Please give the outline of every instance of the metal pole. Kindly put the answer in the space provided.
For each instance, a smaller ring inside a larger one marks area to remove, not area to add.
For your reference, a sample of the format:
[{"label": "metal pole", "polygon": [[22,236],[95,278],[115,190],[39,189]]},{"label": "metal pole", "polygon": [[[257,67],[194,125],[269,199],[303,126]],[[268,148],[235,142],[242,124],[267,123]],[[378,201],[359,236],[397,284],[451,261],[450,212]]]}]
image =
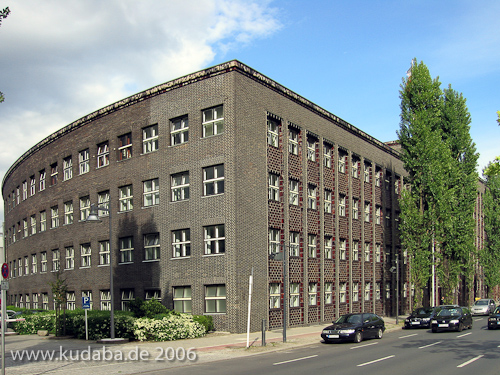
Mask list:
[{"label": "metal pole", "polygon": [[396,256],[396,326],[399,322],[398,320],[399,318],[399,253],[397,253]]},{"label": "metal pole", "polygon": [[247,330],[247,342],[246,346],[247,348],[249,347],[250,335],[250,327],[251,307],[252,288],[253,280],[253,266],[252,269],[251,274],[249,277],[249,287],[248,306],[248,311]]},{"label": "metal pole", "polygon": [[286,339],[287,317],[287,296],[288,296],[287,292],[288,288],[287,277],[287,263],[286,261],[287,257],[287,253],[285,245],[283,248],[283,273],[284,289],[283,310],[283,342],[286,342],[287,338]]},{"label": "metal pole", "polygon": [[266,319],[262,319],[262,335],[261,344],[262,346],[266,346],[266,332],[265,334],[266,328]]},{"label": "metal pole", "polygon": [[112,244],[113,240],[112,233],[112,215],[111,196],[109,199],[109,206],[108,210],[109,216],[108,215],[109,225],[109,260],[110,266],[109,264],[110,270],[110,297],[111,301],[110,306],[111,309],[110,314],[110,338],[115,339],[114,311],[114,298],[113,275],[113,256],[112,258],[113,251]]}]

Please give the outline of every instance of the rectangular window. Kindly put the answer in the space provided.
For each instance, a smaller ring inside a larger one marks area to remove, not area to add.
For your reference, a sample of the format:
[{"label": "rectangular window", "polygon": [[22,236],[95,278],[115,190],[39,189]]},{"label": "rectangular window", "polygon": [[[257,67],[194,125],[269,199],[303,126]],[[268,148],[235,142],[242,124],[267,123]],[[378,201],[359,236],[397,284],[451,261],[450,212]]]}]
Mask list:
[{"label": "rectangular window", "polygon": [[130,304],[135,298],[135,296],[134,289],[122,289],[121,292],[121,309],[124,311],[130,311]]},{"label": "rectangular window", "polygon": [[353,197],[352,208],[353,219],[357,219],[356,220],[359,218],[359,200]]},{"label": "rectangular window", "polygon": [[[98,193],[98,207],[106,210],[100,210],[99,213],[100,216],[108,216],[110,207],[109,206],[110,193],[109,190],[107,190]],[[107,210],[109,211],[104,211]]]},{"label": "rectangular window", "polygon": [[43,252],[41,252],[41,273],[46,273],[47,271],[47,252],[45,251]]},{"label": "rectangular window", "polygon": [[53,250],[52,253],[52,271],[55,272],[56,272],[60,270],[60,251],[58,250]]},{"label": "rectangular window", "polygon": [[345,282],[341,282],[340,284],[339,282],[339,302],[342,303],[346,303],[346,299],[347,285]]},{"label": "rectangular window", "polygon": [[268,233],[269,241],[269,254],[278,253],[280,252],[280,231],[277,229],[269,229]]},{"label": "rectangular window", "polygon": [[64,203],[64,223],[65,225],[72,224],[73,222],[73,202],[71,201],[69,201]]},{"label": "rectangular window", "polygon": [[99,265],[109,265],[110,263],[110,257],[109,240],[104,240],[106,241],[100,241],[99,244]]},{"label": "rectangular window", "polygon": [[324,247],[325,255],[325,259],[332,259],[333,257],[333,246],[332,237],[325,237],[325,249]]},{"label": "rectangular window", "polygon": [[123,186],[119,188],[119,200],[120,212],[131,211],[133,208],[133,192],[132,185],[126,185],[128,186]]},{"label": "rectangular window", "polygon": [[223,283],[219,285],[213,285],[205,286],[205,313],[226,313],[226,287]]},{"label": "rectangular window", "polygon": [[89,196],[85,196],[80,198],[80,219],[81,221],[85,221],[90,214],[90,209],[91,205],[90,198]]},{"label": "rectangular window", "polygon": [[308,209],[312,209],[315,210],[317,206],[317,190],[316,186],[312,185],[313,184],[308,184],[307,193],[308,201],[307,199],[308,205]]},{"label": "rectangular window", "polygon": [[143,203],[144,207],[147,207],[160,204],[159,203],[159,195],[160,197],[159,188],[159,179],[158,178],[149,180],[143,182]]},{"label": "rectangular window", "polygon": [[272,173],[268,173],[268,199],[270,200],[279,201],[280,199],[279,190],[280,176]]},{"label": "rectangular window", "polygon": [[29,275],[29,258],[30,257],[26,256],[24,258],[24,273],[26,276]]},{"label": "rectangular window", "polygon": [[359,259],[359,245],[358,241],[353,241],[352,245],[352,260],[354,261],[358,261]]},{"label": "rectangular window", "polygon": [[36,180],[34,175],[30,177],[30,196],[34,196],[36,192]]},{"label": "rectangular window", "polygon": [[59,223],[58,208],[57,206],[53,206],[55,207],[51,207],[51,228],[55,228],[59,227]]},{"label": "rectangular window", "polygon": [[352,298],[353,302],[358,302],[359,300],[359,284],[358,282],[354,282],[352,285]]},{"label": "rectangular window", "polygon": [[120,244],[120,263],[132,263],[133,261],[133,237],[127,237],[123,238],[120,238],[119,242]]},{"label": "rectangular window", "polygon": [[189,124],[187,115],[176,119],[171,120],[171,145],[176,145],[188,142],[189,140]]},{"label": "rectangular window", "polygon": [[93,308],[92,295],[92,291],[90,290],[82,290],[82,297],[87,297],[89,299],[90,303],[90,310],[94,309]]},{"label": "rectangular window", "polygon": [[224,224],[220,224],[222,225],[218,225],[208,226],[204,227],[204,238],[205,250],[204,255],[216,254],[220,254],[225,253],[225,231]]},{"label": "rectangular window", "polygon": [[89,149],[86,149],[79,152],[79,173],[80,175],[89,172]]},{"label": "rectangular window", "polygon": [[172,242],[173,256],[174,258],[185,257],[190,257],[190,249],[191,245],[190,236],[190,229],[181,229],[172,231]]},{"label": "rectangular window", "polygon": [[171,182],[172,200],[173,202],[178,201],[185,200],[189,199],[190,194],[189,172],[181,172],[171,176]]},{"label": "rectangular window", "polygon": [[203,174],[204,196],[216,195],[224,193],[224,164],[212,166],[203,168]]},{"label": "rectangular window", "polygon": [[22,199],[23,201],[27,199],[28,197],[28,188],[27,181],[23,181],[22,186]]},{"label": "rectangular window", "polygon": [[28,223],[27,219],[23,219],[23,238],[27,238],[28,236]]},{"label": "rectangular window", "polygon": [[295,180],[289,180],[289,186],[290,184],[289,191],[289,204],[294,205],[298,205],[299,203],[299,182]]},{"label": "rectangular window", "polygon": [[18,275],[19,277],[23,275],[23,267],[22,258],[19,258],[18,261]]},{"label": "rectangular window", "polygon": [[371,284],[370,282],[366,282],[365,284],[364,299],[365,301],[369,301],[370,300]]},{"label": "rectangular window", "polygon": [[316,235],[310,234],[308,234],[308,255],[310,258],[314,258],[317,257],[317,253],[316,244],[317,240],[316,239]]},{"label": "rectangular window", "polygon": [[376,206],[376,213],[375,211],[376,217],[376,224],[381,224],[382,210],[381,206]]},{"label": "rectangular window", "polygon": [[346,212],[346,196],[342,194],[339,194],[339,198],[338,207],[339,216],[345,216]]},{"label": "rectangular window", "polygon": [[143,143],[143,154],[150,153],[158,150],[158,125],[156,124],[142,129]]},{"label": "rectangular window", "polygon": [[364,260],[367,262],[371,261],[370,260],[370,244],[369,242],[365,242],[364,247]]},{"label": "rectangular window", "polygon": [[161,300],[161,292],[158,290],[146,290],[145,293],[145,300],[148,301],[153,299],[159,301]]},{"label": "rectangular window", "polygon": [[203,131],[203,137],[207,137],[224,133],[224,116],[223,105],[208,109],[203,111],[203,121],[202,125]]},{"label": "rectangular window", "polygon": [[376,262],[381,262],[381,245],[377,243],[376,246]]},{"label": "rectangular window", "polygon": [[330,145],[324,144],[323,150],[324,162],[324,166],[327,168],[331,168],[332,163],[331,162],[332,158],[331,153],[332,148]]},{"label": "rectangular window", "polygon": [[66,295],[66,309],[69,310],[75,310],[76,308],[76,299],[75,292],[67,292]]},{"label": "rectangular window", "polygon": [[315,161],[316,159],[316,141],[312,139],[308,139],[307,142],[307,159],[311,161]]},{"label": "rectangular window", "polygon": [[340,260],[346,260],[346,240],[344,239],[340,239],[339,244],[339,254]]},{"label": "rectangular window", "polygon": [[156,260],[160,259],[160,250],[159,233],[151,233],[153,234],[148,234],[144,235],[144,242],[145,260],[147,261]]},{"label": "rectangular window", "polygon": [[325,289],[324,294],[325,300],[325,304],[332,304],[333,302],[333,283],[331,282],[325,282],[324,287]]},{"label": "rectangular window", "polygon": [[107,141],[98,145],[97,160],[97,168],[103,167],[109,165],[109,142]]},{"label": "rectangular window", "polygon": [[332,213],[332,192],[328,190],[324,190],[324,212],[327,213]]},{"label": "rectangular window", "polygon": [[74,269],[74,248],[71,246],[65,248],[65,269],[71,270],[69,269]]},{"label": "rectangular window", "polygon": [[192,292],[190,286],[178,286],[173,288],[173,296],[174,310],[180,313],[185,313],[192,314]]},{"label": "rectangular window", "polygon": [[298,155],[299,141],[299,133],[297,130],[293,129],[289,129],[289,153],[290,153],[294,155]]},{"label": "rectangular window", "polygon": [[280,303],[281,291],[280,284],[278,283],[270,283],[269,286],[270,304],[269,308],[272,309],[276,309],[280,308]]},{"label": "rectangular window", "polygon": [[364,221],[366,222],[370,222],[370,216],[371,206],[369,202],[365,202],[364,211]]},{"label": "rectangular window", "polygon": [[63,159],[63,181],[66,181],[72,178],[72,173],[73,169],[72,162],[72,157],[70,156]]},{"label": "rectangular window", "polygon": [[370,165],[366,164],[364,164],[364,181],[365,183],[369,183],[370,181],[370,169],[371,169]]},{"label": "rectangular window", "polygon": [[36,274],[38,271],[38,263],[37,254],[32,254],[31,257],[31,272],[32,274]]},{"label": "rectangular window", "polygon": [[338,169],[339,173],[341,173],[345,174],[346,170],[346,161],[347,155],[343,152],[339,151],[338,160]]},{"label": "rectangular window", "polygon": [[353,158],[352,163],[352,177],[355,178],[359,178],[359,160]]},{"label": "rectangular window", "polygon": [[109,311],[111,310],[111,295],[110,290],[101,290],[100,293],[100,310]]},{"label": "rectangular window", "polygon": [[34,293],[32,294],[33,306],[32,304],[33,309],[39,309],[38,294]]},{"label": "rectangular window", "polygon": [[128,159],[132,157],[132,144],[131,133],[128,133],[118,137],[119,144],[118,151],[118,160],[120,161]]},{"label": "rectangular window", "polygon": [[291,282],[289,288],[289,298],[290,304],[289,302],[290,307],[299,307],[300,305],[300,284],[295,282]]},{"label": "rectangular window", "polygon": [[317,283],[315,282],[309,282],[308,289],[308,302],[309,306],[313,306],[317,305]]},{"label": "rectangular window", "polygon": [[289,252],[289,256],[294,257],[298,257],[300,254],[299,232],[290,232],[289,236],[290,248]]},{"label": "rectangular window", "polygon": [[47,222],[46,211],[41,211],[40,214],[40,232],[42,232],[46,231],[47,227]]},{"label": "rectangular window", "polygon": [[90,244],[83,244],[80,246],[81,252],[81,266],[82,268],[86,268],[91,267],[91,248]]},{"label": "rectangular window", "polygon": [[58,168],[57,163],[55,163],[51,165],[51,186],[55,185],[57,184],[58,176]]},{"label": "rectangular window", "polygon": [[376,282],[375,287],[375,296],[376,300],[380,300],[381,296],[381,289],[380,282]]},{"label": "rectangular window", "polygon": [[267,136],[268,144],[274,147],[278,147],[279,143],[279,124],[278,122],[268,118],[267,121]]},{"label": "rectangular window", "polygon": [[49,309],[49,302],[48,293],[42,293],[42,309],[47,310]]}]

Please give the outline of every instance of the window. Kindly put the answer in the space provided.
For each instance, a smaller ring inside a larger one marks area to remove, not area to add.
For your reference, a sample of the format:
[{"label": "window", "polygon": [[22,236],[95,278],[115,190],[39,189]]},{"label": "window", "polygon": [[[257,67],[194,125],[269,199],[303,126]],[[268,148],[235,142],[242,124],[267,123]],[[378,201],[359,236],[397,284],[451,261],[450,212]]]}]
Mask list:
[{"label": "window", "polygon": [[174,310],[181,313],[192,313],[192,292],[190,286],[179,286],[173,288],[173,296]]},{"label": "window", "polygon": [[367,262],[371,261],[370,260],[370,244],[369,242],[365,242],[364,247],[364,260]]},{"label": "window", "polygon": [[91,266],[91,248],[90,244],[83,244],[80,246],[81,252],[81,267],[83,268],[87,268]]},{"label": "window", "polygon": [[268,198],[269,200],[278,201],[280,200],[279,191],[280,176],[272,173],[269,173],[268,178],[268,184],[269,182],[268,191]]},{"label": "window", "polygon": [[38,294],[34,293],[32,294],[33,306],[32,304],[33,309],[39,309],[38,296]]},{"label": "window", "polygon": [[42,309],[47,310],[49,309],[49,302],[48,293],[42,293]]},{"label": "window", "polygon": [[57,206],[53,206],[55,207],[51,207],[51,228],[55,228],[59,227],[59,223],[58,208]]},{"label": "window", "polygon": [[29,275],[29,258],[30,257],[26,256],[24,258],[24,273],[26,276]]},{"label": "window", "polygon": [[37,254],[32,254],[31,257],[31,272],[32,274],[36,274],[38,271],[38,265]]},{"label": "window", "polygon": [[299,283],[291,282],[289,288],[289,301],[290,299],[289,307],[299,307],[300,305],[300,285]]},{"label": "window", "polygon": [[355,178],[359,178],[359,160],[353,158],[352,163],[352,177]]},{"label": "window", "polygon": [[40,214],[40,232],[42,232],[46,231],[47,227],[47,222],[46,211],[41,211]]},{"label": "window", "polygon": [[27,238],[28,236],[28,223],[27,219],[23,219],[23,238]]},{"label": "window", "polygon": [[46,273],[47,271],[47,252],[45,251],[43,252],[41,252],[41,273]]},{"label": "window", "polygon": [[289,237],[290,247],[289,252],[289,256],[293,257],[297,257],[301,254],[300,253],[299,232],[290,232]]},{"label": "window", "polygon": [[324,144],[323,150],[323,154],[324,158],[323,157],[324,162],[324,166],[327,168],[331,168],[332,163],[331,162],[332,157],[331,156],[331,152],[332,148],[330,145]]},{"label": "window", "polygon": [[30,177],[30,196],[34,196],[36,192],[36,180],[34,175]]},{"label": "window", "polygon": [[69,310],[75,310],[76,306],[76,299],[75,292],[67,292],[66,295],[66,309]]},{"label": "window", "polygon": [[365,284],[364,299],[365,301],[369,301],[370,299],[371,284],[370,282],[366,282]]},{"label": "window", "polygon": [[314,306],[317,305],[317,283],[315,282],[310,282],[308,286],[308,303],[310,306]]},{"label": "window", "polygon": [[111,295],[110,290],[101,290],[100,293],[100,310],[109,311],[111,310]]},{"label": "window", "polygon": [[226,313],[226,287],[223,283],[219,285],[211,285],[205,287],[205,313]]},{"label": "window", "polygon": [[377,243],[375,247],[376,251],[375,249],[376,257],[376,262],[381,262],[381,245]]},{"label": "window", "polygon": [[144,244],[145,258],[143,258],[147,261],[156,260],[160,259],[160,251],[159,234],[157,233],[151,233],[153,234],[148,234],[144,235]]},{"label": "window", "polygon": [[339,302],[342,303],[346,303],[346,299],[347,285],[345,282],[341,282],[340,284],[339,282]]},{"label": "window", "polygon": [[224,193],[224,164],[203,168],[203,176],[204,192],[204,196],[215,195]]},{"label": "window", "polygon": [[391,294],[391,288],[390,283],[386,283],[386,299],[389,299]]},{"label": "window", "polygon": [[90,309],[93,309],[92,295],[92,291],[90,290],[82,290],[82,297],[85,297],[89,298],[90,304]]},{"label": "window", "polygon": [[343,175],[346,171],[346,159],[347,155],[343,152],[339,151],[339,156],[338,162],[339,166],[338,167],[339,173],[343,173]]},{"label": "window", "polygon": [[316,239],[316,235],[310,234],[308,234],[308,256],[312,258],[318,257],[317,256],[316,245],[317,240]]},{"label": "window", "polygon": [[278,253],[280,252],[280,231],[277,229],[269,229],[269,254]]},{"label": "window", "polygon": [[158,290],[146,290],[145,293],[145,300],[148,301],[153,299],[159,301],[161,300],[161,292]]},{"label": "window", "polygon": [[119,143],[118,152],[118,160],[120,161],[128,159],[132,157],[132,144],[131,133],[128,133],[119,137],[118,138]]},{"label": "window", "polygon": [[345,216],[346,212],[346,196],[342,194],[339,194],[339,201],[338,205],[339,209],[339,215],[341,216]]},{"label": "window", "polygon": [[352,260],[354,261],[358,261],[359,259],[359,245],[358,241],[353,241],[352,252]]},{"label": "window", "polygon": [[369,202],[365,202],[364,211],[364,221],[366,222],[370,222],[370,216],[371,206]]},{"label": "window", "polygon": [[333,302],[333,283],[331,282],[325,282],[324,286],[325,292],[324,290],[325,304],[332,304]]},{"label": "window", "polygon": [[120,212],[129,211],[133,209],[133,192],[132,185],[128,185],[119,188],[119,200]]},{"label": "window", "polygon": [[205,255],[217,254],[221,254],[225,252],[225,229],[223,224],[219,225],[208,226],[204,227],[204,235],[205,251]]},{"label": "window", "polygon": [[324,212],[327,213],[332,213],[332,192],[328,190],[324,190]]},{"label": "window", "polygon": [[293,129],[289,129],[289,153],[293,154],[294,155],[298,155],[299,138],[299,133],[297,130]]},{"label": "window", "polygon": [[65,255],[66,253],[65,260],[65,269],[71,270],[69,269],[74,269],[74,248],[71,246],[65,248]]},{"label": "window", "polygon": [[120,238],[119,242],[120,246],[120,263],[129,263],[133,262],[133,241],[132,243],[133,238],[131,237],[126,237],[124,238]]},{"label": "window", "polygon": [[375,296],[376,300],[380,300],[381,296],[381,289],[380,282],[376,282],[375,285]]},{"label": "window", "polygon": [[85,196],[80,198],[80,219],[81,221],[85,221],[90,214],[90,206],[91,208],[90,198],[89,196]]},{"label": "window", "polygon": [[317,190],[316,186],[312,185],[313,184],[308,184],[307,192],[308,200],[307,199],[308,205],[308,209],[312,209],[315,210],[317,206]]},{"label": "window", "polygon": [[171,181],[172,201],[179,201],[189,199],[189,172],[184,172],[176,174],[171,176]]},{"label": "window", "polygon": [[382,172],[380,168],[378,168],[376,169],[375,180],[375,186],[380,187],[381,185],[382,176]]},{"label": "window", "polygon": [[22,186],[22,199],[23,201],[27,199],[28,195],[28,188],[27,181],[23,181]]},{"label": "window", "polygon": [[[109,190],[107,190],[98,193],[98,207],[108,210],[110,209],[109,204],[110,194]],[[110,211],[106,211],[102,210],[103,211],[98,211],[100,212],[100,216],[108,216]]]},{"label": "window", "polygon": [[289,204],[294,205],[298,205],[299,203],[299,182],[295,180],[289,180],[289,186],[290,184],[289,191]]},{"label": "window", "polygon": [[346,260],[346,240],[344,239],[340,239],[339,244],[339,254],[340,260]]},{"label": "window", "polygon": [[73,169],[72,164],[72,157],[70,156],[63,159],[63,182],[72,178],[72,173]]},{"label": "window", "polygon": [[52,253],[52,271],[55,272],[56,272],[60,270],[60,251],[58,250],[53,250]]},{"label": "window", "polygon": [[57,163],[55,163],[51,165],[51,186],[56,185],[57,183],[58,172],[57,167]]},{"label": "window", "polygon": [[18,261],[18,275],[19,277],[23,275],[23,267],[22,258],[19,258]]},{"label": "window", "polygon": [[29,309],[30,307],[30,296],[31,295],[27,294],[25,296],[25,308]]},{"label": "window", "polygon": [[324,247],[325,254],[325,258],[328,259],[332,259],[333,257],[333,252],[332,237],[325,237],[325,249]]},{"label": "window", "polygon": [[109,145],[108,141],[107,141],[98,145],[97,160],[97,168],[103,167],[108,165],[109,163]]},{"label": "window", "polygon": [[172,240],[173,256],[174,258],[185,257],[190,257],[190,248],[191,244],[190,237],[190,229],[181,229],[172,231]]},{"label": "window", "polygon": [[280,308],[280,299],[281,293],[280,284],[278,283],[270,283],[269,286],[270,303],[269,308],[272,309],[276,309]]},{"label": "window", "polygon": [[157,150],[158,150],[158,125],[156,124],[142,129],[143,141],[143,152],[144,154],[153,152]]},{"label": "window", "polygon": [[307,142],[307,159],[311,161],[315,161],[316,159],[316,140],[310,139],[308,139]]},{"label": "window", "polygon": [[365,183],[369,183],[370,181],[370,171],[371,167],[367,164],[364,164],[364,181]]},{"label": "window", "polygon": [[109,240],[104,240],[106,241],[100,241],[99,244],[99,265],[109,265],[110,263],[110,257]]},{"label": "window", "polygon": [[353,302],[358,302],[359,300],[359,284],[358,282],[354,282],[352,285],[352,298]]},{"label": "window", "polygon": [[134,290],[132,289],[122,289],[121,292],[121,309],[124,311],[130,311],[130,303],[134,300],[135,296]]},{"label": "window", "polygon": [[144,207],[152,206],[154,205],[158,205],[159,203],[159,179],[158,178],[149,180],[143,182],[143,203]]},{"label": "window", "polygon": [[278,147],[279,143],[279,124],[278,122],[268,118],[267,121],[267,138],[268,144],[274,147]]},{"label": "window", "polygon": [[381,224],[382,210],[381,206],[378,206],[377,204],[376,209],[376,224]]},{"label": "window", "polygon": [[73,222],[73,202],[71,201],[69,201],[64,203],[64,223],[65,225],[72,224]]},{"label": "window", "polygon": [[86,149],[79,152],[79,173],[80,175],[89,172],[89,149]]},{"label": "window", "polygon": [[224,133],[224,116],[223,105],[208,109],[203,111],[203,121],[202,125],[203,129],[203,137],[207,137]]},{"label": "window", "polygon": [[356,220],[359,218],[359,200],[355,198],[353,198],[353,208],[352,206],[353,219],[357,219]]},{"label": "window", "polygon": [[171,120],[171,145],[176,145],[188,142],[189,138],[189,129],[188,116],[183,117]]}]

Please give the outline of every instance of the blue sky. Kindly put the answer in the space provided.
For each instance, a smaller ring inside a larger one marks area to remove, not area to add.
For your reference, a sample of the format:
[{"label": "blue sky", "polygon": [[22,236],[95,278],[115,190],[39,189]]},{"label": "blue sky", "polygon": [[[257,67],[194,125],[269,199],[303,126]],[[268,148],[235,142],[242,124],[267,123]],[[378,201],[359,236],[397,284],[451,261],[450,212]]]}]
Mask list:
[{"label": "blue sky", "polygon": [[7,98],[0,106],[0,177],[29,148],[53,132],[87,114],[132,94],[189,73],[233,59],[237,59],[378,139],[382,141],[394,140],[399,126],[400,84],[414,57],[427,65],[433,78],[439,76],[443,89],[450,85],[465,96],[472,119],[471,134],[480,155],[478,171],[499,153],[500,128],[496,121],[496,111],[500,110],[500,2],[495,0],[474,1],[444,0],[365,1],[355,0],[323,1],[273,0],[108,0],[104,2],[97,0],[13,0],[0,2],[0,9],[8,5],[13,13],[0,26],[0,89]]}]

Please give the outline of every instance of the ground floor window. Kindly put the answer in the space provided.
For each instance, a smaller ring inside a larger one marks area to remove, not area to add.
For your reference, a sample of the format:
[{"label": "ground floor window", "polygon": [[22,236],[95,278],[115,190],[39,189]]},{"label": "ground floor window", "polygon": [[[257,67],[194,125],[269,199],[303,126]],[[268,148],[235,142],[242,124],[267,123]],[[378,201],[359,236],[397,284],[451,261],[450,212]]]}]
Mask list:
[{"label": "ground floor window", "polygon": [[281,292],[280,287],[280,283],[271,283],[270,286],[270,309],[275,309],[280,308],[280,298]]},{"label": "ground floor window", "polygon": [[100,309],[110,311],[111,309],[111,299],[110,290],[101,290],[100,293]]},{"label": "ground floor window", "polygon": [[130,311],[130,302],[134,300],[135,296],[134,295],[134,290],[132,289],[123,289],[121,292],[121,309],[124,311]]},{"label": "ground floor window", "polygon": [[205,309],[206,313],[226,313],[226,287],[223,283],[218,285],[209,285],[205,287]]},{"label": "ground floor window", "polygon": [[192,292],[190,286],[180,286],[178,287],[174,287],[173,296],[174,310],[178,312],[185,313],[192,313]]},{"label": "ground floor window", "polygon": [[300,305],[300,284],[298,283],[290,283],[290,288],[289,286],[290,292],[290,297],[289,295],[290,303],[290,307],[299,307]]}]

